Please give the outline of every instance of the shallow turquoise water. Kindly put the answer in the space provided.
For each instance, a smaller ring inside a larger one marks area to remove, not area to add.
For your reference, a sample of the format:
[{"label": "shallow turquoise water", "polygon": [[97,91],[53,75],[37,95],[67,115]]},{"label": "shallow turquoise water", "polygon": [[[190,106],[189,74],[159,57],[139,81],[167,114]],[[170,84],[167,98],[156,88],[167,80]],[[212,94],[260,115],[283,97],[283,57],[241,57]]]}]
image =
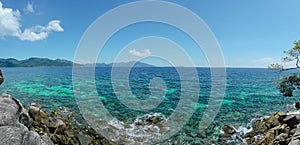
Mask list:
[{"label": "shallow turquoise water", "polygon": [[[286,104],[292,103],[299,98],[300,94],[296,92],[295,97],[284,99],[272,83],[285,73],[265,69],[227,68],[227,77],[226,90],[222,104],[218,114],[214,121],[204,133],[199,131],[199,122],[207,105],[211,87],[210,70],[207,68],[197,68],[198,72],[200,84],[200,88],[190,88],[192,89],[200,89],[199,100],[194,106],[195,112],[189,121],[180,132],[175,135],[173,139],[181,138],[187,142],[192,143],[196,143],[200,140],[207,142],[216,142],[221,126],[225,124],[232,124],[237,127],[241,125],[245,126],[249,121],[253,117],[269,115],[276,111],[285,111]],[[161,112],[168,117],[176,107],[180,99],[181,86],[180,77],[174,68],[135,68],[131,71],[129,84],[134,95],[121,94],[120,97],[130,100],[130,98],[147,99],[150,95],[151,100],[159,99],[162,97],[163,102],[159,104],[156,108],[146,111],[133,110],[127,107],[119,101],[114,92],[111,82],[110,68],[96,68],[96,80],[97,94],[106,108],[113,116],[122,121],[129,123],[133,121],[137,116],[153,112]],[[25,104],[32,102],[36,102],[42,105],[45,110],[52,110],[56,109],[60,106],[65,106],[74,110],[78,109],[73,93],[72,78],[72,68],[3,68],[3,72],[5,76],[5,83],[0,87],[1,92],[5,92],[19,99]],[[151,79],[155,77],[160,77],[165,81],[166,89],[164,89],[165,96],[151,96],[151,93],[148,87]],[[120,80],[117,85],[126,88],[126,84]],[[96,95],[86,89],[86,96]],[[185,96],[189,97],[189,92]]]}]

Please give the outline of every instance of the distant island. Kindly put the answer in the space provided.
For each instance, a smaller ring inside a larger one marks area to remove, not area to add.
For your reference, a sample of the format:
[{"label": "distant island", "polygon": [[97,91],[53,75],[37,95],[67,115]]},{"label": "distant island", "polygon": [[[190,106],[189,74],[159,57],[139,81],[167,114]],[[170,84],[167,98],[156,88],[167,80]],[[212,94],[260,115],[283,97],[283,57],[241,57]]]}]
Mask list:
[{"label": "distant island", "polygon": [[40,58],[33,57],[28,59],[22,60],[18,60],[14,58],[0,59],[0,67],[63,67],[76,65],[75,66],[91,67],[95,66],[96,67],[113,67],[111,66],[118,67],[130,67],[134,65],[134,67],[154,67],[156,66],[152,65],[146,63],[130,61],[131,62],[108,63],[110,64],[103,63],[87,64],[82,64],[74,63],[71,61],[63,59],[58,59]]},{"label": "distant island", "polygon": [[63,66],[72,66],[74,62],[66,60],[62,59],[57,59],[53,60],[46,58],[31,58],[23,60],[18,60],[14,58],[10,58],[6,59],[0,59],[0,67],[46,67]]},{"label": "distant island", "polygon": [[140,62],[130,61],[131,62],[126,62],[112,63],[106,64],[108,63],[104,63],[88,64],[84,64],[83,66],[91,67],[95,66],[96,67],[130,67],[134,66],[135,67],[156,67],[156,66],[145,63]]}]

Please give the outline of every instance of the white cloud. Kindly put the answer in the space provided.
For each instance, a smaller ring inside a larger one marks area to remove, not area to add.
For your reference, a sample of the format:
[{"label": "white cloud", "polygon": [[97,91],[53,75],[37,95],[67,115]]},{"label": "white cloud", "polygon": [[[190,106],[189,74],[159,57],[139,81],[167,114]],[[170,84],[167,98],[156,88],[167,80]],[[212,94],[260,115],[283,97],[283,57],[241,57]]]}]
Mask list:
[{"label": "white cloud", "polygon": [[47,26],[46,29],[48,31],[52,31],[61,32],[65,30],[60,26],[60,21],[58,20],[52,20],[54,21],[50,21]]},{"label": "white cloud", "polygon": [[0,3],[0,37],[10,36],[14,36],[19,38],[21,40],[34,41],[46,39],[51,32],[61,32],[65,30],[60,26],[60,21],[58,20],[53,20],[49,22],[46,26],[41,26],[37,25],[30,28],[25,28],[23,32],[21,29],[21,25],[20,21],[21,19],[21,15],[19,11],[18,10],[14,10],[10,8],[4,8],[1,2]]},{"label": "white cloud", "polygon": [[263,57],[265,58],[258,59],[257,62],[270,64],[271,63],[278,63],[279,59],[275,59],[270,57]]},{"label": "white cloud", "polygon": [[13,10],[8,8],[4,8],[3,9],[2,4],[0,1],[0,38],[1,36],[10,35],[17,35],[19,33],[20,23],[19,24],[20,18],[20,12],[18,10],[14,11]]},{"label": "white cloud", "polygon": [[281,58],[263,57],[265,58],[261,58],[253,61],[253,62],[255,65],[255,67],[264,67],[264,68],[269,66],[271,64],[277,64],[275,63],[281,64],[286,68],[295,67],[295,63],[294,61],[285,63],[284,64],[281,60]]},{"label": "white cloud", "polygon": [[54,21],[50,21],[47,26],[36,26],[29,29],[25,29],[24,32],[18,34],[20,35],[16,36],[18,37],[22,40],[34,41],[38,40],[42,40],[48,37],[48,35],[52,32],[61,32],[65,30],[60,26],[60,21],[58,20],[52,20]]},{"label": "white cloud", "polygon": [[33,7],[33,3],[29,3],[29,1],[24,9],[25,12],[28,13],[34,13],[35,11]]},{"label": "white cloud", "polygon": [[253,64],[251,64],[255,67],[261,67],[265,68],[269,66],[269,65],[275,63],[273,64],[277,63],[281,63],[280,59],[276,59],[271,57],[265,57],[263,58],[258,59],[254,60],[253,59]]},{"label": "white cloud", "polygon": [[149,49],[145,49],[142,53],[142,51],[139,51],[135,49],[131,49],[130,51],[129,49],[129,54],[130,54],[134,56],[143,57],[151,55],[151,53]]}]

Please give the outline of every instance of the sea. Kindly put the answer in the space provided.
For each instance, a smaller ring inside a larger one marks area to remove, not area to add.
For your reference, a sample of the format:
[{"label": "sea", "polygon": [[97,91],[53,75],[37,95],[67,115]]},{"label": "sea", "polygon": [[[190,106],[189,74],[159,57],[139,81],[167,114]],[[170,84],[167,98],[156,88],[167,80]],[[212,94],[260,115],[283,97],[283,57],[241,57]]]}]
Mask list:
[{"label": "sea", "polygon": [[[91,68],[87,69],[82,67],[86,71],[94,71],[94,79],[90,83],[95,86],[95,91],[87,89],[82,91],[78,94],[83,98],[91,96],[96,96],[98,100],[87,102],[88,106],[96,109],[99,104],[115,119],[109,124],[119,126],[124,123],[133,125],[140,118],[149,115],[158,114],[167,119],[169,117],[181,111],[190,113],[182,116],[185,122],[169,137],[162,140],[157,144],[218,144],[218,140],[223,125],[230,124],[237,128],[241,126],[247,127],[250,120],[257,117],[266,116],[278,111],[287,111],[287,105],[292,104],[299,99],[300,93],[296,91],[293,97],[287,98],[283,97],[277,88],[274,82],[283,76],[297,71],[290,71],[284,72],[262,68],[225,68],[226,74],[223,78],[224,88],[220,100],[216,101],[220,106],[213,109],[215,116],[211,122],[204,127],[202,126],[201,121],[205,120],[206,110],[210,101],[214,101],[215,98],[212,93],[212,89],[219,89],[212,87],[212,81],[218,81],[216,77],[212,79],[212,69],[208,68],[181,68],[186,76],[192,70],[196,70],[197,77],[191,79],[183,80],[182,74],[178,73],[177,69],[172,67],[140,67],[130,68],[129,74],[119,81],[117,76],[112,81],[112,69],[108,67]],[[83,109],[78,103],[78,99],[74,94],[76,87],[80,86],[80,82],[76,84],[72,81],[74,79],[72,67],[39,67],[35,68],[1,68],[5,78],[5,82],[0,87],[1,93],[6,93],[20,100],[25,105],[29,105],[32,101],[40,104],[44,110],[51,111],[55,110],[63,106],[79,112]],[[127,75],[121,71],[126,68],[114,68],[118,76]],[[181,100],[186,100],[186,98],[194,98],[189,100],[190,105],[182,107]],[[82,86],[86,85],[86,81],[84,77],[80,80],[83,81]],[[188,111],[184,110],[189,107],[193,108]],[[129,131],[129,138],[133,133]],[[183,85],[191,85],[186,87]]]}]

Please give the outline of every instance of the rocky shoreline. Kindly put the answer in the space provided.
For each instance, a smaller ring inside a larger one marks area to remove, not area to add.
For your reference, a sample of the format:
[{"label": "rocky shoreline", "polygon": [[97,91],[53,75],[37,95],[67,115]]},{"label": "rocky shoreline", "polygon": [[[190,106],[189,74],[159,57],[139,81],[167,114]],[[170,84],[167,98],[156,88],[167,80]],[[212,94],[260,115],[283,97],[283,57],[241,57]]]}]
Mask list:
[{"label": "rocky shoreline", "polygon": [[169,130],[168,125],[163,115],[159,113],[147,114],[148,115],[138,117],[132,124],[127,124],[123,122],[97,120],[98,127],[111,133],[110,140],[98,133],[92,128],[85,123],[79,123],[76,117],[78,114],[69,110],[68,108],[62,107],[49,113],[43,110],[41,106],[36,103],[31,103],[30,106],[23,106],[18,99],[14,98],[7,94],[2,94],[0,97],[0,145],[102,145],[125,144],[131,144],[135,145],[148,144],[152,142],[157,142],[156,138]]},{"label": "rocky shoreline", "polygon": [[114,143],[106,139],[92,129],[85,125],[80,124],[76,121],[74,116],[74,112],[70,112],[67,108],[63,107],[50,113],[43,111],[39,105],[35,103],[31,103],[31,106],[25,107],[16,99],[7,94],[2,94],[0,97],[0,145],[52,145],[57,144],[61,145],[78,144],[95,144],[99,145],[106,144],[104,145],[114,144]]},{"label": "rocky shoreline", "polygon": [[[116,143],[109,140],[104,137],[91,128],[78,122],[75,118],[76,114],[75,112],[71,112],[68,108],[62,107],[49,113],[45,112],[37,103],[31,103],[30,106],[23,106],[18,99],[16,99],[7,94],[2,94],[0,97],[0,145],[50,145],[59,144],[57,145],[82,144],[111,145]],[[235,127],[228,125],[223,126],[223,130],[219,138],[218,144],[227,145],[243,144],[256,145],[300,145],[300,113],[296,111],[288,113],[282,112],[277,112],[270,116],[252,119],[247,128],[240,128],[236,129]],[[141,121],[137,120],[134,124],[138,127],[143,127],[148,121],[151,125],[155,124],[159,125],[164,122],[160,120],[161,117],[157,116],[147,116]],[[295,107],[300,107],[300,102],[295,104]],[[122,143],[135,143],[128,140]],[[116,128],[111,125],[106,123],[105,126],[111,126]]]},{"label": "rocky shoreline", "polygon": [[295,112],[286,113],[284,112],[277,112],[272,115],[267,117],[263,117],[252,119],[248,127],[246,128],[241,128],[237,129],[232,126],[228,125],[223,126],[223,130],[220,136],[219,140],[220,144],[228,144],[232,145],[237,144],[260,145],[300,145],[300,114],[297,110],[297,104],[299,107],[299,103],[295,103]]}]

